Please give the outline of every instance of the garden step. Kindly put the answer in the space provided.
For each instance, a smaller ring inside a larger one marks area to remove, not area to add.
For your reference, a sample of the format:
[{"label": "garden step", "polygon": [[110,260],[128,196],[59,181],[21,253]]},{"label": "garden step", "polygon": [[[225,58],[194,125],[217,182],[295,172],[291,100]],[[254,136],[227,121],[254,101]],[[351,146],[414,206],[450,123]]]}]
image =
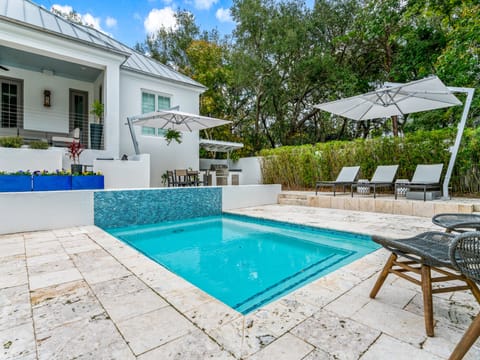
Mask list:
[{"label": "garden step", "polygon": [[439,213],[471,213],[480,211],[480,199],[465,199],[459,198],[446,201],[442,200],[427,201],[413,200],[406,199],[402,197],[397,200],[393,199],[393,195],[380,194],[375,200],[372,195],[360,195],[356,194],[352,197],[348,194],[339,194],[334,197],[331,193],[324,194],[319,192],[316,196],[314,191],[283,191],[278,196],[278,204],[283,205],[292,205],[339,209],[347,210],[405,215],[429,217]]},{"label": "garden step", "polygon": [[278,202],[279,204],[288,205],[295,205],[308,206],[308,195],[304,194],[286,193],[280,193],[278,197]]}]

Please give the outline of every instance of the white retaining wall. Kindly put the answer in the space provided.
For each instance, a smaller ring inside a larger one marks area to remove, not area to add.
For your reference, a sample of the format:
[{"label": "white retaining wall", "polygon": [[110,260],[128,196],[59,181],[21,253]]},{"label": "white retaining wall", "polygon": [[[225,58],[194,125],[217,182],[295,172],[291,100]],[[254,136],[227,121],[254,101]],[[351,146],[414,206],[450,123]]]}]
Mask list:
[{"label": "white retaining wall", "polygon": [[93,170],[96,172],[100,171],[104,175],[105,189],[119,189],[142,188],[150,188],[150,154],[142,154],[140,155],[129,156],[129,160],[93,160]]},{"label": "white retaining wall", "polygon": [[277,204],[278,195],[281,193],[281,184],[274,184],[272,185],[253,185],[231,186],[222,186],[222,210],[228,210],[254,206],[273,204]]},{"label": "white retaining wall", "polygon": [[0,193],[0,215],[2,219],[0,223],[0,234],[4,234],[29,231],[43,230],[93,224],[93,191],[84,190],[82,191],[54,191],[19,193]]},{"label": "white retaining wall", "polygon": [[[0,234],[5,234],[29,231],[45,230],[94,224],[94,210],[93,191],[84,190],[82,191],[61,191],[14,193],[0,193]],[[245,207],[272,204],[276,204],[278,195],[281,190],[281,185],[249,185],[245,186],[222,186],[222,210],[227,210]]]},{"label": "white retaining wall", "polygon": [[30,170],[31,172],[39,170],[45,170],[53,172],[62,169],[62,164],[63,150],[54,148],[45,149],[15,148],[6,148],[0,147],[0,171],[15,172],[21,170],[23,171]]}]

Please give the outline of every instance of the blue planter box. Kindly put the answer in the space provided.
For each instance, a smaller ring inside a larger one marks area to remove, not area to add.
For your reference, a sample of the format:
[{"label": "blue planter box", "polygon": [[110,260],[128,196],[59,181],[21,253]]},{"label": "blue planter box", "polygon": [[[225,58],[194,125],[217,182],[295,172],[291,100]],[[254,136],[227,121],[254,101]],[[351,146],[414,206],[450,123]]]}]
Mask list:
[{"label": "blue planter box", "polygon": [[0,192],[27,192],[32,191],[32,179],[31,175],[0,175]]},{"label": "blue planter box", "polygon": [[102,175],[88,175],[86,176],[72,176],[72,190],[98,189],[104,189],[104,176]]},{"label": "blue planter box", "polygon": [[43,191],[64,190],[72,190],[72,176],[66,175],[47,175],[43,176],[33,176],[33,191]]}]

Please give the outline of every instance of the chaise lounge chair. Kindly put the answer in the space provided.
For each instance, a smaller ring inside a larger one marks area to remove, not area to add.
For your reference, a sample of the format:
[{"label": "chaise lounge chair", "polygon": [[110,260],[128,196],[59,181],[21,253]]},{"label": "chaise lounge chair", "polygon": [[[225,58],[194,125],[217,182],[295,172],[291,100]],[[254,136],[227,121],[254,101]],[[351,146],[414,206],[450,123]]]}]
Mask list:
[{"label": "chaise lounge chair", "polygon": [[416,189],[423,190],[424,200],[426,202],[426,194],[427,190],[441,190],[440,180],[443,167],[443,164],[434,164],[430,165],[417,165],[417,166],[412,179],[411,182],[404,182],[395,184],[395,199],[397,199],[397,187],[400,187],[410,189]]},{"label": "chaise lounge chair", "polygon": [[361,186],[363,187],[367,186],[371,189],[373,188],[374,199],[376,196],[376,188],[393,188],[394,184],[394,180],[398,169],[398,165],[387,165],[389,166],[381,165],[383,166],[378,166],[373,176],[371,181],[367,182],[353,184],[351,187],[351,195],[353,198],[353,192],[354,188]]},{"label": "chaise lounge chair", "polygon": [[[426,332],[428,336],[434,336],[433,305],[432,294],[465,290],[469,289],[480,304],[480,291],[474,281],[463,274],[459,273],[450,258],[450,244],[469,233],[455,235],[442,232],[426,232],[407,239],[389,239],[376,236],[372,236],[373,240],[392,252],[370,293],[370,298],[375,298],[389,274],[393,274],[422,287]],[[455,282],[449,286],[439,286],[434,288],[433,284],[441,282],[447,282],[460,279],[466,285],[461,285]],[[432,278],[432,271],[440,275]],[[407,259],[399,262],[398,257]]]},{"label": "chaise lounge chair", "polygon": [[352,167],[343,167],[335,181],[320,181],[316,182],[316,187],[315,194],[317,195],[319,187],[333,187],[333,191],[334,197],[336,194],[336,186],[343,186],[343,192],[345,192],[346,186],[352,186],[355,182],[359,172],[360,168],[359,166],[354,166]]},{"label": "chaise lounge chair", "polygon": [[454,232],[463,232],[475,230],[476,231],[480,231],[480,215],[475,214],[463,213],[444,213],[433,216],[432,221],[434,224],[445,228],[447,233]]}]

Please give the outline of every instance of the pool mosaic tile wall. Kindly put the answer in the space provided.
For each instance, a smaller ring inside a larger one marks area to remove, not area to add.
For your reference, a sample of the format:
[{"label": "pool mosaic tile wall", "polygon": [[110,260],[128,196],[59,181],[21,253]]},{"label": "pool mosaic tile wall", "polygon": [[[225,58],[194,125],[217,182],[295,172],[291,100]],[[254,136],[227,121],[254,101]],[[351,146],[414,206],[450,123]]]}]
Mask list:
[{"label": "pool mosaic tile wall", "polygon": [[103,191],[94,193],[94,225],[105,228],[112,228],[133,225],[150,224],[199,217],[218,215],[222,214],[222,188],[209,187],[197,188],[179,188],[136,190]]}]

